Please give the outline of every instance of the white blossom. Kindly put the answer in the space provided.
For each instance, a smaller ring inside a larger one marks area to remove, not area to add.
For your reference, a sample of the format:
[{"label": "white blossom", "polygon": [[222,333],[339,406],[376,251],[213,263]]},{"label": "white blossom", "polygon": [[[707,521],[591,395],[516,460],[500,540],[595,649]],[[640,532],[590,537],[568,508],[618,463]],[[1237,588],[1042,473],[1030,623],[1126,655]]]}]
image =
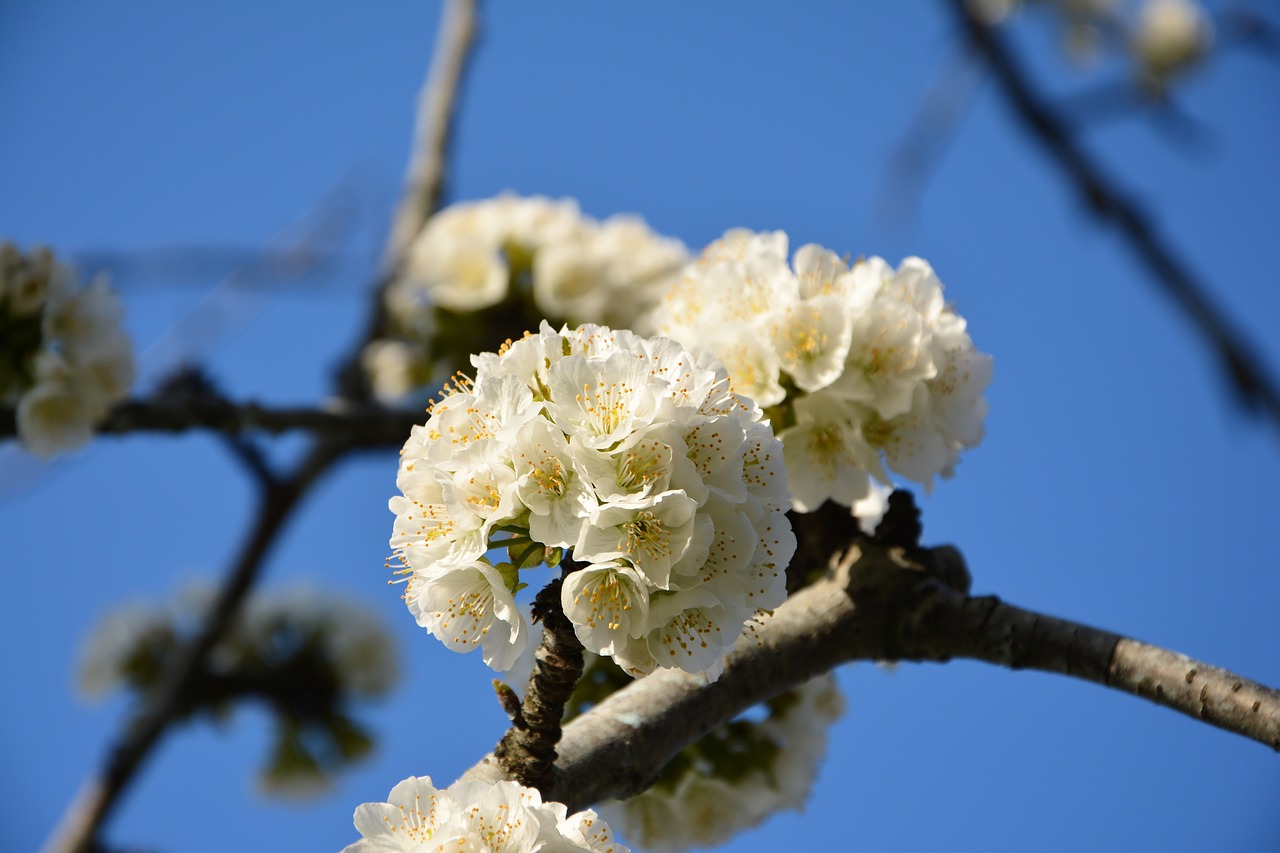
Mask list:
[{"label": "white blossom", "polygon": [[980,443],[987,409],[983,394],[991,379],[991,357],[976,351],[963,319],[945,304],[941,282],[926,260],[909,256],[896,270],[879,257],[861,259],[851,266],[835,253],[814,244],[801,246],[788,266],[786,235],[779,231],[759,234],[737,229],[707,247],[645,320],[643,328],[715,354],[727,366],[733,390],[756,399],[780,428],[788,477],[797,511],[812,511],[829,499],[848,506],[868,496],[872,477],[889,483],[889,470],[930,488],[935,475],[951,476],[963,449]]},{"label": "white blossom", "polygon": [[[482,648],[486,664],[505,670],[528,642],[528,625],[513,603],[521,572],[568,549],[574,561],[561,592],[562,606],[585,648],[613,658],[635,675],[663,666],[711,673],[756,610],[775,608],[785,597],[784,572],[795,542],[784,512],[790,507],[782,449],[758,406],[730,391],[728,376],[709,354],[694,355],[673,341],[588,325],[556,331],[545,323],[538,333],[474,358],[475,380],[464,379],[433,406],[426,424],[414,428],[403,449],[397,483],[402,493],[389,501],[396,518],[391,542],[408,583],[404,599],[420,623],[458,652]],[[494,565],[485,552],[504,546],[512,562]]]},{"label": "white blossom", "polygon": [[615,216],[601,223],[582,214],[574,201],[506,194],[490,200],[457,203],[432,216],[410,248],[404,269],[388,295],[387,306],[402,326],[412,328],[421,325],[413,315],[433,304],[457,312],[475,311],[506,300],[522,270],[530,276],[533,300],[545,315],[576,323],[593,322],[627,323],[651,307],[688,258],[688,251],[679,241],[658,236],[637,216]]},{"label": "white blossom", "polygon": [[536,790],[510,782],[458,782],[444,790],[436,788],[429,777],[409,777],[392,788],[387,802],[361,804],[354,813],[354,824],[363,839],[346,847],[343,853],[455,853],[462,851],[477,853],[568,853],[575,850],[597,853],[629,853],[628,849],[614,841],[608,825],[591,809],[569,815],[562,803],[544,803]]},{"label": "white blossom", "polygon": [[480,647],[486,664],[498,671],[506,671],[522,653],[529,639],[529,628],[501,574],[485,560],[474,560],[459,566],[442,566],[410,577],[405,597],[406,602],[419,623],[454,651],[466,653]]}]

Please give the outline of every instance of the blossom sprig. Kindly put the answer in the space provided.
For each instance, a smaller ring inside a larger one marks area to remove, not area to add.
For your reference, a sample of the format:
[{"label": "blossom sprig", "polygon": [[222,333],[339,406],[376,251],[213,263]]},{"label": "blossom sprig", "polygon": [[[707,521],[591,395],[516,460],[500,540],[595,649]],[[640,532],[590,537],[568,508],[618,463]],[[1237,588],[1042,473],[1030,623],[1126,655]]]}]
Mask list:
[{"label": "blossom sprig", "polygon": [[591,809],[569,815],[564,804],[543,801],[537,790],[511,782],[457,782],[445,789],[436,788],[429,777],[409,777],[392,788],[387,802],[363,804],[356,809],[353,822],[363,839],[346,847],[343,853],[440,853],[458,851],[500,853],[629,853],[628,848],[615,841],[610,826]]},{"label": "blossom sprig", "polygon": [[574,201],[502,194],[496,198],[455,204],[433,216],[410,248],[401,272],[385,296],[391,334],[369,345],[362,360],[376,395],[389,402],[434,381],[441,367],[445,375],[464,366],[478,339],[493,347],[548,318],[555,323],[595,323],[625,328],[655,304],[690,255],[682,242],[655,234],[640,217],[619,214],[600,222],[581,213]]},{"label": "blossom sprig", "polygon": [[890,471],[930,488],[935,475],[952,476],[961,451],[980,442],[987,408],[983,393],[991,378],[992,360],[975,349],[964,322],[943,300],[942,285],[930,265],[920,258],[907,258],[896,270],[876,256],[852,264],[814,243],[800,247],[788,265],[786,234],[732,230],[705,250],[646,320],[645,329],[713,352],[727,367],[736,391],[761,403],[780,430],[795,510],[810,512],[829,499],[848,507],[869,495],[871,477],[889,485]]},{"label": "blossom sprig", "polygon": [[[497,670],[509,669],[529,642],[530,628],[514,599],[522,571],[571,551],[575,568],[563,581],[560,604],[585,649],[611,658],[634,676],[662,667],[717,674],[721,658],[756,612],[774,609],[785,599],[785,570],[796,546],[785,512],[790,506],[780,444],[756,403],[730,391],[727,372],[707,353],[695,356],[673,341],[592,325],[556,330],[544,322],[539,332],[473,358],[475,379],[463,379],[432,407],[427,423],[414,428],[402,451],[397,484],[402,492],[388,504],[396,517],[391,544],[403,568],[406,603],[419,623],[457,652],[481,650],[486,664]],[[494,564],[487,554],[495,547],[505,547],[510,560]]]},{"label": "blossom sprig", "polygon": [[44,458],[81,446],[90,439],[94,425],[128,392],[134,373],[131,343],[120,327],[121,309],[118,300],[102,276],[80,289],[74,272],[43,247],[24,254],[11,243],[0,242],[0,404],[16,406],[17,433],[24,447]]},{"label": "blossom sprig", "polygon": [[[183,694],[182,717],[207,714],[224,719],[240,701],[262,701],[273,714],[274,736],[267,761],[258,778],[263,792],[277,795],[302,796],[326,790],[334,773],[368,754],[374,740],[351,714],[352,700],[376,698],[388,693],[398,678],[395,646],[377,616],[345,600],[328,597],[306,587],[263,593],[251,599],[210,653],[203,670]],[[122,687],[147,699],[163,687],[165,675],[195,636],[213,602],[213,589],[204,586],[188,588],[171,605],[131,605],[111,612],[87,640],[79,669],[79,688],[92,699]]]}]

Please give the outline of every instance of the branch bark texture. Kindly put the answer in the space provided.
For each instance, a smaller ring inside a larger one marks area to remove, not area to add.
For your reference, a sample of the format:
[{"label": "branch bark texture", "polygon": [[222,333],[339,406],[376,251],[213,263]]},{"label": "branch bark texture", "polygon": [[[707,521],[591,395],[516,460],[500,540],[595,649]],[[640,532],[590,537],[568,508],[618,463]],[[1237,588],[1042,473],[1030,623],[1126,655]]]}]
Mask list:
[{"label": "branch bark texture", "polygon": [[548,797],[554,785],[554,767],[557,756],[557,745],[562,735],[561,722],[567,704],[584,669],[584,649],[560,604],[561,582],[556,581],[543,589],[538,596],[536,610],[544,626],[541,643],[535,653],[535,664],[519,714],[494,751],[506,775]]},{"label": "branch bark texture", "polygon": [[[552,797],[575,811],[605,799],[625,797],[645,789],[667,762],[687,744],[754,705],[845,662],[857,660],[936,661],[967,657],[1015,669],[1035,669],[1076,677],[1127,692],[1280,749],[1280,693],[1216,667],[1120,635],[1014,607],[992,597],[971,597],[942,578],[955,578],[958,553],[948,547],[924,551],[866,542],[850,547],[825,578],[796,593],[768,619],[737,643],[716,683],[678,671],[660,671],[623,689],[564,727]],[[494,780],[505,777],[502,766],[489,755],[463,777]]]}]

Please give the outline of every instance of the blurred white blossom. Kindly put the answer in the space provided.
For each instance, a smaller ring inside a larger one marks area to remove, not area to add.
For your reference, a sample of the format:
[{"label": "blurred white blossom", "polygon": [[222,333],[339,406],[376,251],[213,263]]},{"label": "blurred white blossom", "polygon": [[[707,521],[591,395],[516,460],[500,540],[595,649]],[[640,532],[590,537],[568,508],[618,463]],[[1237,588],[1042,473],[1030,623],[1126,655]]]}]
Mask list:
[{"label": "blurred white blossom", "polygon": [[1141,8],[1132,38],[1132,49],[1146,78],[1157,86],[1161,85],[1173,76],[1197,62],[1209,48],[1212,40],[1212,28],[1202,8],[1190,0],[1146,0]]},{"label": "blurred white blossom", "polygon": [[[327,790],[333,772],[369,753],[373,739],[349,713],[350,700],[377,698],[387,693],[399,677],[395,644],[375,614],[351,602],[302,587],[259,594],[249,600],[207,656],[204,666],[182,697],[178,715],[182,718],[205,712],[220,720],[241,700],[261,701],[270,710],[275,728],[270,757],[258,776],[260,790],[273,795],[304,796]],[[160,689],[171,666],[198,632],[217,596],[206,584],[186,587],[169,604],[129,605],[108,614],[85,642],[79,666],[79,688],[87,698],[97,698],[116,688],[128,688],[144,699]]]},{"label": "blurred white blossom", "polygon": [[17,433],[24,447],[45,458],[87,443],[95,425],[127,393],[134,376],[132,348],[120,325],[122,310],[116,297],[101,277],[79,290],[74,273],[42,247],[23,254],[12,243],[0,243],[0,404],[16,406]]},{"label": "blurred white blossom", "polygon": [[704,742],[695,743],[664,771],[657,784],[635,797],[602,805],[601,812],[622,835],[638,846],[651,851],[677,851],[721,845],[738,832],[756,826],[778,810],[802,810],[826,751],[828,731],[843,712],[844,703],[833,676],[827,674],[770,701],[764,720],[739,719],[708,735]]},{"label": "blurred white blossom", "polygon": [[498,303],[508,296],[513,271],[530,269],[533,300],[546,317],[573,322],[628,323],[654,301],[687,258],[687,250],[679,241],[658,236],[637,216],[616,216],[601,223],[580,213],[575,201],[505,195],[488,200],[455,204],[431,218],[412,247],[389,304],[394,311],[416,303],[404,293],[422,294],[416,305],[435,304],[456,312],[472,311]]}]

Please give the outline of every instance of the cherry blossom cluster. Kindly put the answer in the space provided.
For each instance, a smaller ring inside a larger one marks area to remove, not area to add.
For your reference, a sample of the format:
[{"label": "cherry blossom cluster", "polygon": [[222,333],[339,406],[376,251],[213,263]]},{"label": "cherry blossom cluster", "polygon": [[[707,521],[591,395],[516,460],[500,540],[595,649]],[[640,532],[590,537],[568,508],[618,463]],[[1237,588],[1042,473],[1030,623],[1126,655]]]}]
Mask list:
[{"label": "cherry blossom cluster", "polygon": [[130,342],[120,327],[121,309],[117,299],[101,276],[81,290],[73,272],[42,247],[25,254],[8,242],[0,243],[0,405],[16,405],[17,434],[25,447],[44,458],[88,442],[94,426],[127,391],[135,375]]},{"label": "cherry blossom cluster", "polygon": [[572,322],[627,323],[655,300],[689,256],[685,246],[677,240],[658,236],[638,216],[618,215],[601,222],[581,214],[575,202],[505,194],[493,199],[455,204],[431,218],[410,249],[392,305],[402,305],[416,293],[427,296],[432,303],[457,312],[477,310],[504,301],[513,285],[513,274],[529,276],[533,300],[543,316]]},{"label": "cherry blossom cluster", "polygon": [[387,802],[362,804],[355,810],[354,823],[363,839],[345,848],[343,853],[442,853],[456,851],[513,853],[629,853],[628,848],[614,841],[609,826],[591,809],[569,815],[564,804],[543,801],[536,790],[511,782],[492,783],[461,781],[441,790],[435,787],[429,777],[409,777],[392,788]]},{"label": "cherry blossom cluster", "polygon": [[505,194],[492,199],[455,204],[432,217],[411,246],[397,278],[386,294],[388,335],[370,343],[361,357],[375,397],[391,403],[465,366],[471,354],[536,326],[542,319],[573,324],[588,322],[625,328],[654,305],[689,257],[682,242],[657,235],[636,215],[616,215],[601,222],[580,213],[575,201]]},{"label": "cherry blossom cluster", "polygon": [[890,471],[930,488],[934,475],[952,476],[961,450],[980,443],[987,406],[982,394],[991,379],[991,357],[976,351],[963,319],[944,303],[942,285],[927,261],[908,257],[896,270],[877,256],[849,264],[832,252],[812,243],[799,248],[788,265],[786,234],[732,230],[705,250],[647,319],[648,331],[671,337],[692,348],[705,347],[727,366],[735,391],[767,407],[782,440],[794,507],[811,512],[828,499],[849,506],[869,495],[871,477],[890,484]]},{"label": "cherry blossom cluster", "polygon": [[[475,380],[463,380],[432,407],[427,423],[414,428],[402,451],[397,483],[402,493],[389,501],[396,518],[391,542],[408,583],[404,599],[419,623],[457,652],[481,649],[486,663],[496,670],[509,670],[529,642],[530,628],[514,600],[520,570],[558,561],[567,548],[573,560],[560,592],[563,610],[586,649],[611,658],[634,676],[662,667],[717,674],[721,658],[756,612],[777,607],[785,598],[785,570],[796,545],[785,511],[790,507],[781,447],[755,403],[730,391],[727,373],[707,352],[695,357],[674,341],[589,325],[556,331],[544,322],[540,332],[473,358]],[[504,546],[510,562],[492,563],[486,552]]]},{"label": "cherry blossom cluster", "polygon": [[654,851],[677,851],[721,845],[737,833],[756,826],[778,811],[803,809],[826,751],[828,731],[844,711],[844,701],[833,676],[827,673],[766,703],[768,717],[758,722],[745,718],[726,724],[689,747],[666,768],[655,785],[637,796],[603,805],[601,811],[620,834],[644,849]]}]

